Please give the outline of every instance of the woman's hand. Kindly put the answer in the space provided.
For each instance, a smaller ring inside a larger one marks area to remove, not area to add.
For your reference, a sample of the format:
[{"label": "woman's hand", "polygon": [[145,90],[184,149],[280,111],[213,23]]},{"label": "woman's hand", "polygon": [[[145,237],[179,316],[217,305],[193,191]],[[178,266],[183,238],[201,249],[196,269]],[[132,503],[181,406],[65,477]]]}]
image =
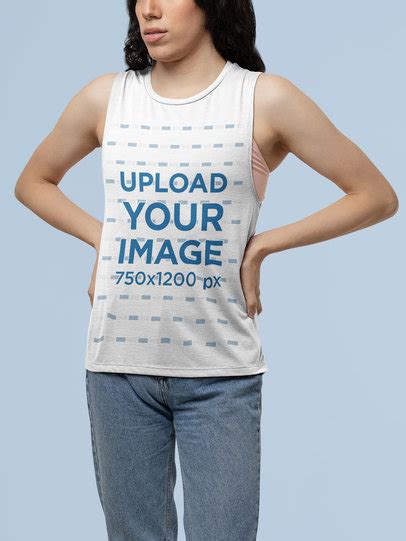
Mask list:
[{"label": "woman's hand", "polygon": [[260,267],[263,259],[262,259],[257,248],[258,244],[258,235],[254,235],[250,239],[246,247],[243,260],[240,269],[241,283],[246,302],[247,314],[249,317],[254,318],[255,314],[259,315],[262,311],[262,306],[260,298]]},{"label": "woman's hand", "polygon": [[94,265],[90,284],[88,289],[88,293],[91,305],[93,307],[94,294],[95,290],[95,286],[97,270],[98,265],[99,249],[96,249],[96,260]]}]

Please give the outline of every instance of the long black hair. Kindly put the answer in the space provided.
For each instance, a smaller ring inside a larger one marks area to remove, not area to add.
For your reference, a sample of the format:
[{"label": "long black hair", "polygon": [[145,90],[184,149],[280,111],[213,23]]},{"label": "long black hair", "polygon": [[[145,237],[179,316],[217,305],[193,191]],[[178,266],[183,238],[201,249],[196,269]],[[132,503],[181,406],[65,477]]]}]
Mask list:
[{"label": "long black hair", "polygon": [[[195,0],[196,4],[205,12],[205,27],[210,32],[214,46],[221,56],[226,60],[237,63],[240,67],[254,71],[265,72],[265,65],[255,45],[256,33],[256,23],[252,0]],[[141,35],[139,24],[135,12],[136,0],[127,0],[127,8],[129,19],[128,32],[124,47],[125,59],[128,69],[139,70],[154,65],[155,61],[150,56]]]}]

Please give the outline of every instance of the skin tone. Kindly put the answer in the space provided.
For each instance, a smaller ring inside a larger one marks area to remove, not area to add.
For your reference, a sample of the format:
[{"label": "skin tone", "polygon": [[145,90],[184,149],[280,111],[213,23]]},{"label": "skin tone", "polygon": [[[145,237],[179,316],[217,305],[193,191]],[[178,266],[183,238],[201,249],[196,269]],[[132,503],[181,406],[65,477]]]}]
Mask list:
[{"label": "skin tone", "polygon": [[[283,76],[264,73],[259,76],[256,86],[254,108],[254,137],[271,171],[275,170],[290,152],[345,192],[344,196],[332,204],[298,221],[256,234],[248,242],[240,269],[241,282],[246,301],[248,317],[253,317],[263,312],[260,297],[260,264],[270,254],[335,238],[378,223],[394,215],[398,209],[398,198],[389,182],[359,147],[336,128],[314,101]],[[71,99],[52,130],[36,149],[17,180],[15,194],[18,200],[51,225],[84,241],[95,249],[96,259],[88,290],[92,306],[102,227],[102,223],[67,198],[58,186],[64,175],[72,166],[102,144],[106,110],[112,83],[115,73],[109,73],[92,80]],[[168,33],[159,41],[145,43],[151,57],[158,62],[152,70],[151,83],[157,94],[171,98],[183,98],[198,93],[216,79],[226,61],[215,49],[210,35],[204,28],[204,12],[191,0],[138,0],[135,8],[141,31],[151,27],[166,29]]]}]

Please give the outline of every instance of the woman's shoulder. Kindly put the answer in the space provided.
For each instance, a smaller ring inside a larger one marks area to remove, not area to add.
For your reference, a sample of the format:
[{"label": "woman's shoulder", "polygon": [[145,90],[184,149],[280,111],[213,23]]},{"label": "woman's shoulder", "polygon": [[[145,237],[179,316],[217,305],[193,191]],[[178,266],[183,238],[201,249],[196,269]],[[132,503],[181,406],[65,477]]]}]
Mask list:
[{"label": "woman's shoulder", "polygon": [[88,123],[91,123],[92,128],[95,132],[100,143],[103,130],[103,125],[112,88],[113,83],[118,75],[125,72],[109,72],[93,78],[83,85],[71,100],[77,113],[82,119],[86,118]]},{"label": "woman's shoulder", "polygon": [[295,83],[285,76],[280,74],[264,72],[259,75],[256,86],[256,99],[260,109],[264,116],[274,120],[280,117],[284,117],[287,112],[294,107],[298,109],[302,108],[310,101],[308,97]]},{"label": "woman's shoulder", "polygon": [[88,98],[97,106],[98,105],[103,107],[105,105],[109,98],[113,83],[117,76],[119,76],[125,72],[108,72],[110,73],[103,74],[96,77],[91,80],[83,87],[82,92],[87,94]]}]

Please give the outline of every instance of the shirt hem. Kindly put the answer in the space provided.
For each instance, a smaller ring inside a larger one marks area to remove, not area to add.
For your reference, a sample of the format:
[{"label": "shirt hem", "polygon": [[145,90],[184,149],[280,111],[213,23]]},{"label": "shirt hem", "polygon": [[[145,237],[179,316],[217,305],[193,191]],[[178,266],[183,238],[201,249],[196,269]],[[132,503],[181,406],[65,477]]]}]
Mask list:
[{"label": "shirt hem", "polygon": [[99,363],[86,363],[85,368],[90,371],[97,372],[126,373],[131,374],[182,377],[203,377],[226,376],[234,375],[239,376],[250,375],[254,375],[267,372],[269,367],[265,364],[241,367],[200,368],[166,367],[158,367],[134,365],[111,365]]}]

